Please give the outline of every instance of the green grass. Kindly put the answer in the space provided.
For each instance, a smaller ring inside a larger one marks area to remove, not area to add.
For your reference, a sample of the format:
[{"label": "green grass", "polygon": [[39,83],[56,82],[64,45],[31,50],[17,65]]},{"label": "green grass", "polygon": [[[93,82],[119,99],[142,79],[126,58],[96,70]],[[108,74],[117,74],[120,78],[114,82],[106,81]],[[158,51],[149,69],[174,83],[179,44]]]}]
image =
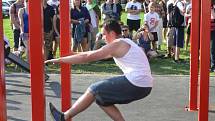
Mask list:
[{"label": "green grass", "polygon": [[[176,64],[171,60],[173,59],[166,59],[156,58],[150,61],[150,63],[151,69],[153,74],[162,75],[170,75],[168,74],[175,75],[189,75],[190,66],[189,63],[189,51],[186,51],[182,49],[181,56],[182,59],[185,59],[186,63],[187,64]],[[120,74],[122,73],[120,69],[117,67],[113,61],[114,60],[110,60],[106,61],[100,61],[84,64],[80,64],[72,65],[72,73],[87,73],[108,74]],[[7,18],[8,19],[4,19],[4,32],[5,34],[10,40],[11,47],[13,47],[13,36],[11,28],[9,19]],[[58,65],[49,65],[47,70],[49,74],[50,73],[60,73],[60,66]],[[15,72],[19,72],[22,70],[20,69],[14,69],[16,65],[12,64],[6,66],[6,72],[9,73]],[[126,15],[127,14],[123,13],[121,19],[122,20],[125,25],[126,23]],[[160,52],[163,54],[165,54],[166,46],[164,43],[161,48],[162,48],[163,51]],[[141,14],[141,18],[143,18],[143,14]],[[143,21],[140,22],[143,23]]]},{"label": "green grass", "polygon": [[4,35],[6,35],[6,37],[10,40],[10,44],[12,48],[14,43],[13,42],[13,33],[11,27],[9,18],[5,18],[4,20],[3,18],[3,25],[4,31]]}]

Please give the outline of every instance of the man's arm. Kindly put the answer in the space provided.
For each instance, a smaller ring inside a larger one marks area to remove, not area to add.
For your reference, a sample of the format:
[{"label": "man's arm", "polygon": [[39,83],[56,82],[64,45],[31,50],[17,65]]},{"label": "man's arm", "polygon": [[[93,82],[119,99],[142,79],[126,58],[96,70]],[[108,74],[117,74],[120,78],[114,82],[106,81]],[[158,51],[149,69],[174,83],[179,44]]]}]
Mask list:
[{"label": "man's arm", "polygon": [[115,52],[116,54],[116,49],[119,48],[119,43],[117,42],[113,42],[113,43],[106,45],[101,48],[97,50],[84,52],[78,53],[77,54],[64,57],[61,57],[57,59],[54,59],[45,61],[45,63],[53,62],[54,63],[60,63],[60,62],[62,63],[77,64],[90,62],[103,59],[110,57],[112,57],[116,55]]}]

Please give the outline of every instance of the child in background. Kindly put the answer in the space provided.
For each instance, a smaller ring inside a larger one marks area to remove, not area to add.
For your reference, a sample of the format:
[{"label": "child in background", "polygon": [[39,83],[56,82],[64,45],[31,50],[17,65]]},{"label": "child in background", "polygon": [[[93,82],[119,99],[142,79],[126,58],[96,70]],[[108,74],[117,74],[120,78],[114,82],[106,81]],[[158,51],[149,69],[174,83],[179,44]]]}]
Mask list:
[{"label": "child in background", "polygon": [[146,26],[147,24],[149,28],[149,32],[151,32],[154,38],[152,42],[152,48],[153,50],[157,50],[157,46],[156,42],[158,41],[157,29],[156,29],[158,25],[159,17],[159,16],[155,11],[156,4],[153,2],[152,1],[149,5],[149,11],[148,13],[144,15],[144,19]]}]

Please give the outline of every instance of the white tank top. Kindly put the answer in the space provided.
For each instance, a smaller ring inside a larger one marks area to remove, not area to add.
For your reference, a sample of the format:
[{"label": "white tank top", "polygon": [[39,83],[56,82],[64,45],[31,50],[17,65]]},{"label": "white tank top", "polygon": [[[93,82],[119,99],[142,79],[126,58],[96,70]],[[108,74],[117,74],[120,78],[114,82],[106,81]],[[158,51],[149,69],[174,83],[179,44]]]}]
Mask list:
[{"label": "white tank top", "polygon": [[128,51],[123,57],[117,58],[113,57],[114,60],[117,65],[121,69],[128,80],[134,85],[140,87],[152,87],[153,85],[153,79],[151,75],[151,72],[148,60],[143,50],[136,44],[131,40],[126,38],[121,38],[119,39],[125,42],[130,45],[130,47]]}]

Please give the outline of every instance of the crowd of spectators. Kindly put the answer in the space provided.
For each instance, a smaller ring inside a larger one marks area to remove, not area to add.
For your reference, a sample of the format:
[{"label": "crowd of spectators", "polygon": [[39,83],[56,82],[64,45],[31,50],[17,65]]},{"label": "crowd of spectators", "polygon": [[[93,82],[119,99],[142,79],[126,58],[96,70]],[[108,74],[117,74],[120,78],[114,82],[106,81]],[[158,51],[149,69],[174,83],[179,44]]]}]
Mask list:
[{"label": "crowd of spectators", "polygon": [[[180,56],[181,50],[183,48],[188,51],[190,37],[191,17],[192,4],[190,0],[143,0],[145,1],[137,0],[128,0],[124,8],[121,5],[119,0],[106,0],[99,6],[97,0],[87,0],[84,2],[81,0],[71,0],[70,10],[71,24],[71,39],[72,43],[71,47],[74,52],[81,52],[100,48],[105,42],[102,37],[102,33],[99,32],[99,21],[104,21],[108,19],[116,19],[122,26],[122,37],[131,39],[141,47],[145,51],[149,58],[153,55],[152,57],[156,57],[160,55],[161,46],[165,41],[167,46],[166,51],[167,49],[166,55],[162,55],[163,58],[173,58],[175,63],[182,63],[183,61]],[[44,30],[44,45],[45,59],[51,59],[56,57],[56,52],[59,45],[60,31],[60,21],[59,10],[60,12],[59,4],[60,4],[59,0],[43,0]],[[10,18],[14,36],[14,51],[16,51],[20,48],[28,48],[28,0],[17,0],[10,8]],[[214,50],[214,34],[214,11],[215,9],[214,0],[212,0],[211,13],[211,51],[211,71],[214,71]],[[126,23],[121,22],[121,16],[123,10],[127,14]],[[175,18],[176,19],[183,22],[179,23],[174,22]],[[140,13],[144,12],[144,16],[142,19]],[[141,26],[141,20],[145,21]],[[25,50],[28,54],[28,49]],[[179,15],[176,17],[179,12]]]}]

